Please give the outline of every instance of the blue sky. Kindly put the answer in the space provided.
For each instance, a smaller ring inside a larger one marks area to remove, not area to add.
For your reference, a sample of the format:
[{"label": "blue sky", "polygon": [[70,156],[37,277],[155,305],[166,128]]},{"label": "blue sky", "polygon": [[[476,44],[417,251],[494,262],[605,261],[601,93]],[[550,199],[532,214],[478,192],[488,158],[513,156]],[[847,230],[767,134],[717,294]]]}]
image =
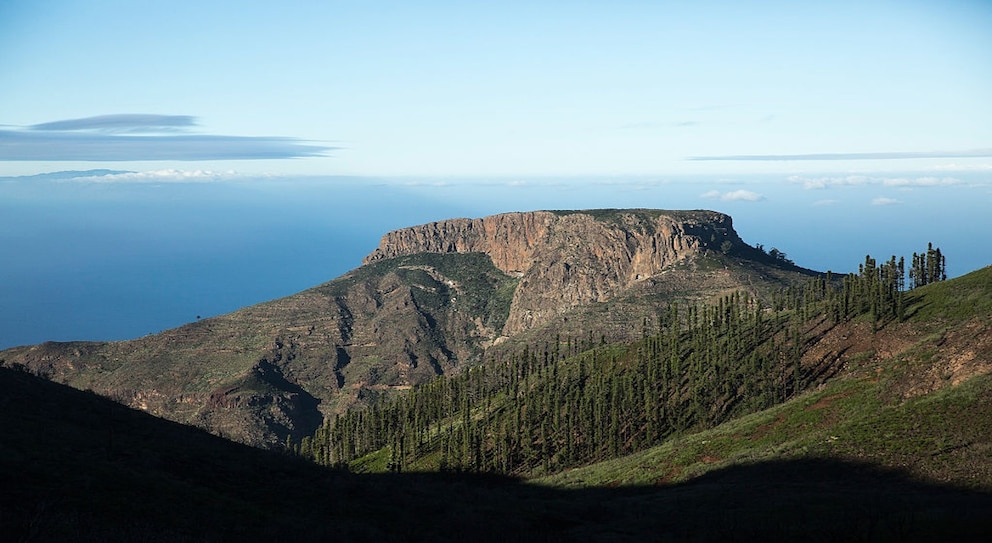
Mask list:
[{"label": "blue sky", "polygon": [[909,255],[932,241],[944,250],[952,276],[992,263],[992,29],[992,3],[983,1],[693,2],[316,2],[5,0],[0,8],[0,253],[10,257],[0,269],[0,346],[56,339],[124,339],[301,290],[355,268],[388,229],[445,218],[532,209],[609,207],[706,208],[730,213],[744,240],[781,249],[803,267],[853,272],[866,253]]},{"label": "blue sky", "polygon": [[[992,4],[980,1],[814,2],[315,2],[222,2],[207,0],[164,2],[7,0],[0,11],[0,175],[25,175],[53,169],[84,169],[108,158],[127,169],[232,169],[252,173],[343,175],[593,175],[903,170],[945,167],[982,167],[992,162]],[[38,129],[75,120],[75,129]],[[224,146],[227,154],[203,152],[203,146]]]}]

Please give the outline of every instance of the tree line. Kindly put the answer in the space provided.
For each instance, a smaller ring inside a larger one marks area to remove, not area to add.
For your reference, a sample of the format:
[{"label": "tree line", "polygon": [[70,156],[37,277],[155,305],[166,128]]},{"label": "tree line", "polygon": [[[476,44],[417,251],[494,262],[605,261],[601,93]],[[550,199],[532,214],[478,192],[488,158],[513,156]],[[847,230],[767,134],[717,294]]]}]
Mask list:
[{"label": "tree line", "polygon": [[[629,454],[675,435],[711,426],[780,403],[823,381],[835,370],[829,362],[803,362],[803,354],[816,335],[843,321],[867,318],[875,330],[889,321],[905,319],[906,275],[903,257],[879,263],[869,255],[856,272],[838,278],[829,272],[801,284],[789,286],[772,297],[770,306],[746,292],[736,292],[709,304],[672,303],[643,324],[642,339],[629,344],[610,344],[595,340],[592,330],[583,338],[557,338],[540,345],[527,345],[512,353],[501,352],[459,374],[437,378],[402,395],[382,397],[364,409],[347,412],[326,421],[313,436],[286,445],[295,452],[324,465],[345,466],[361,458],[388,470],[428,469],[527,475],[551,472]],[[923,256],[914,255],[910,271],[910,288],[945,279],[943,255],[931,245]]]}]

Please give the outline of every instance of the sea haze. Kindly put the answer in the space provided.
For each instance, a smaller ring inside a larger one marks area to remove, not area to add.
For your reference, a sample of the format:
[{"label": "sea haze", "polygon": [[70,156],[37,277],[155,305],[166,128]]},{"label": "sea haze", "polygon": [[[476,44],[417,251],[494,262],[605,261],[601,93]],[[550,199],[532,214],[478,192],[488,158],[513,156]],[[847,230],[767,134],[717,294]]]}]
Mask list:
[{"label": "sea haze", "polygon": [[375,247],[384,230],[434,219],[451,212],[442,204],[424,202],[396,187],[344,180],[325,181],[316,186],[296,181],[244,180],[205,184],[143,184],[52,182],[35,180],[31,186],[10,181],[0,182],[0,245],[5,259],[0,274],[0,347],[54,340],[111,340],[133,338],[284,295],[327,281],[361,264],[361,258]]},{"label": "sea haze", "polygon": [[971,173],[941,180],[913,175],[861,178],[849,176],[794,176],[481,179],[307,177],[219,178],[204,182],[106,182],[114,172],[103,172],[84,180],[69,174],[0,179],[0,249],[5,258],[0,269],[0,348],[46,341],[129,339],[288,294],[328,281],[357,266],[388,230],[453,217],[473,217],[518,210],[643,207],[671,209],[712,209],[733,215],[738,232],[746,242],[779,248],[799,265],[823,271],[854,272],[866,253],[882,259],[892,254],[909,256],[932,240],[947,254],[950,275],[959,275],[992,263],[992,242],[986,234],[992,227],[992,185],[987,174]]}]

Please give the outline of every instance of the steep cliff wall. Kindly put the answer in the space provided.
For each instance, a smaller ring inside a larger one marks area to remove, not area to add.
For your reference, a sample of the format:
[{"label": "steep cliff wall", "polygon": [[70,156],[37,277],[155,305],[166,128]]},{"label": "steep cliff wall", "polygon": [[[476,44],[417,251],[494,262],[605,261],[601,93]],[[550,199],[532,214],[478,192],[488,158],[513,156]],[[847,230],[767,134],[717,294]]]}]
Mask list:
[{"label": "steep cliff wall", "polygon": [[502,214],[476,219],[453,219],[393,231],[384,236],[378,248],[365,258],[365,264],[388,258],[424,252],[441,253],[481,252],[489,255],[495,266],[505,273],[521,277],[502,334],[511,335],[540,324],[581,304],[606,301],[633,283],[659,273],[667,267],[709,250],[725,252],[743,243],[733,228],[730,216],[710,211],[595,210],[584,212],[556,212],[544,211]]}]

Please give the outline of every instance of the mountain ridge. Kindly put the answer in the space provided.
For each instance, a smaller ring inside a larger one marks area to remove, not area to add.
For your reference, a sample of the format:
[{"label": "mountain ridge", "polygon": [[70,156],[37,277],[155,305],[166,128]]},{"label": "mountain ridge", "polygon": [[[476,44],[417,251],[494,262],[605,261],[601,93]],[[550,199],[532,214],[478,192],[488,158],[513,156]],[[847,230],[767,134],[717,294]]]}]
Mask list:
[{"label": "mountain ridge", "polygon": [[437,253],[481,252],[489,256],[495,266],[506,274],[522,278],[521,284],[515,293],[503,335],[512,335],[537,326],[575,306],[609,300],[635,282],[648,278],[675,264],[691,258],[707,250],[728,253],[744,244],[732,227],[732,219],[724,214],[708,211],[620,210],[606,209],[582,211],[543,211],[508,213],[473,219],[451,219],[392,231],[383,236],[379,246],[362,261],[367,264],[385,259],[424,252]]},{"label": "mountain ridge", "polygon": [[508,341],[537,341],[558,335],[585,336],[594,330],[612,342],[637,338],[643,320],[655,318],[671,300],[706,300],[742,289],[760,297],[814,273],[775,259],[742,242],[727,215],[708,211],[640,210],[536,211],[436,222],[387,233],[362,265],[334,280],[292,295],[133,340],[117,342],[46,343],[1,351],[0,357],[78,388],[89,388],[131,406],[250,444],[278,447],[289,437],[296,440],[312,433],[321,420],[386,395],[481,362],[485,353]]}]

